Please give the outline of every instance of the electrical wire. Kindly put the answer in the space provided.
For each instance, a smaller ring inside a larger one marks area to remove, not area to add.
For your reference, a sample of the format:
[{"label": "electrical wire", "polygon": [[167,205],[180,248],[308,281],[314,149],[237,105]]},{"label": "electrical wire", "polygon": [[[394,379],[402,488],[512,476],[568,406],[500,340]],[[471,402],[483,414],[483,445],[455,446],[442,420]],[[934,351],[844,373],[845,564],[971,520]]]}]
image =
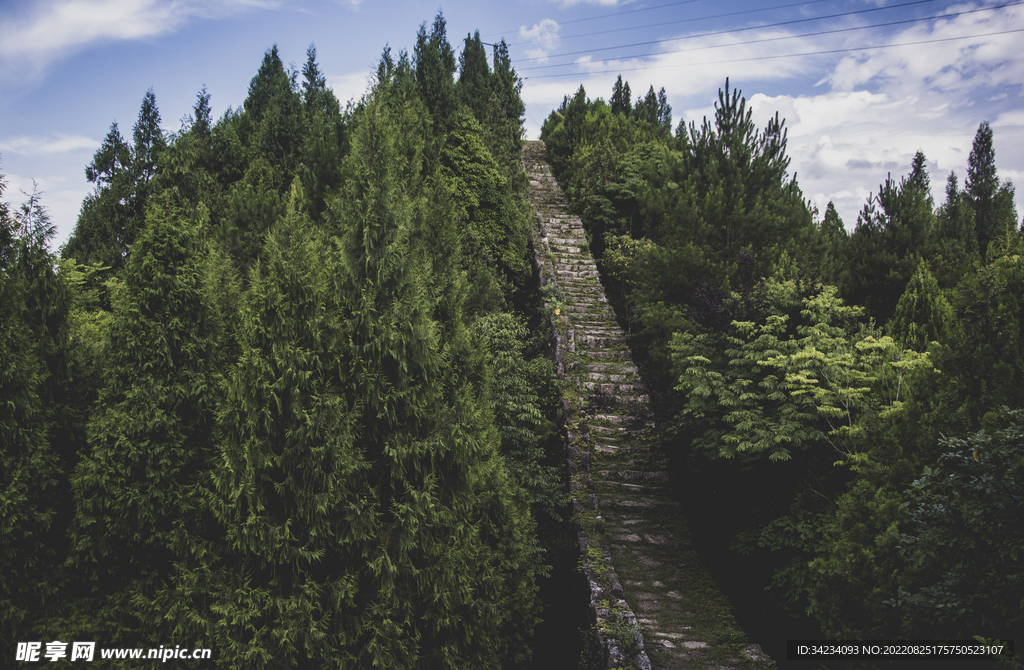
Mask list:
[{"label": "electrical wire", "polygon": [[[932,39],[898,43],[894,44],[847,48],[787,54],[730,59],[689,63],[685,65],[690,67],[765,60],[844,53],[877,49],[883,49],[945,42],[1018,33],[1024,32],[1024,28],[1014,29],[974,35]],[[588,72],[580,72],[544,75],[522,78],[529,79],[549,78],[571,76],[584,76],[674,68],[681,66],[676,64]]]},{"label": "electrical wire", "polygon": [[[826,35],[913,23],[946,18],[954,18],[964,15],[999,9],[1024,4],[1024,0],[999,5],[964,11],[869,25],[835,29],[829,30],[736,42],[731,43],[654,52],[645,54],[640,54],[590,61],[586,64],[613,62],[619,60],[682,53],[705,50],[751,45],[783,40]],[[537,66],[522,68],[523,72],[571,66],[579,63],[572,63]],[[664,41],[679,41],[690,37],[682,37]]]},{"label": "electrical wire", "polygon": [[[649,28],[675,24],[701,21],[722,18],[732,17],[749,14],[818,4],[824,2],[830,2],[834,0],[812,0],[808,2],[800,2],[753,9],[691,18],[630,27],[620,28],[563,36],[559,34],[559,39],[570,39]],[[509,43],[508,46],[531,44],[533,41],[526,41]]]},{"label": "electrical wire", "polygon": [[[566,25],[612,17],[617,17],[622,15],[665,8],[675,6],[695,3],[702,0],[681,0],[681,1],[650,7],[640,8],[590,17],[565,21],[561,22],[560,25]],[[511,31],[489,33],[484,37],[491,37],[499,35],[503,35],[509,32],[518,32],[519,28]],[[820,2],[826,0],[816,0]]]},{"label": "electrical wire", "polygon": [[[827,19],[843,17],[888,10],[934,2],[937,0],[912,0],[912,1],[899,4],[865,9],[822,16],[797,19],[769,24],[701,33],[687,36],[686,39],[736,33],[752,30],[778,27]],[[558,54],[551,57],[561,57],[593,53],[603,51],[662,43],[664,40],[649,41],[609,47]],[[520,63],[548,58],[548,56],[520,59]]]}]

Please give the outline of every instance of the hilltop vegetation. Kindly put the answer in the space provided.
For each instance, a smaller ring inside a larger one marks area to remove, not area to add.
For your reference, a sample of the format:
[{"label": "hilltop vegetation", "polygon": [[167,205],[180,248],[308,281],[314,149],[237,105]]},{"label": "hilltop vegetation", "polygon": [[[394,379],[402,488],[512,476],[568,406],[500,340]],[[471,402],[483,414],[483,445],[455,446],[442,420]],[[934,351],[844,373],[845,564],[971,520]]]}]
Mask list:
[{"label": "hilltop vegetation", "polygon": [[589,99],[582,87],[547,118],[541,134],[556,175],[588,231],[589,242],[636,357],[659,394],[677,475],[691,487],[722,488],[746,515],[723,519],[750,564],[771,565],[771,591],[796,614],[811,614],[830,638],[1007,636],[1019,625],[1024,607],[1022,507],[1024,350],[1022,232],[1013,204],[1014,186],[997,178],[992,130],[986,122],[977,129],[962,190],[954,173],[947,179],[945,203],[934,205],[924,155],[918,152],[905,178],[886,177],[849,232],[830,203],[823,214],[808,204],[789,168],[784,121],[777,116],[757,130],[743,96],[726,82],[712,119],[673,128],[664,90],[634,100],[620,76],[608,101]]},{"label": "hilltop vegetation", "polygon": [[0,626],[5,640],[96,640],[101,647],[175,645],[212,648],[218,667],[466,668],[519,666],[527,660],[539,612],[538,583],[548,570],[536,530],[559,520],[561,481],[542,448],[554,434],[555,378],[531,323],[525,179],[519,164],[523,104],[504,42],[495,49],[493,69],[478,35],[467,36],[458,64],[440,16],[420,29],[413,54],[383,51],[370,91],[344,111],[328,87],[311,45],[302,73],[286,70],[276,46],[267,51],[242,106],[214,121],[205,87],[179,133],[164,134],[154,92],[147,92],[129,141],[114,123],[85,173],[96,186],[59,258],[47,246],[53,230],[37,197],[18,210],[0,210],[0,394],[0,439],[3,443]]}]

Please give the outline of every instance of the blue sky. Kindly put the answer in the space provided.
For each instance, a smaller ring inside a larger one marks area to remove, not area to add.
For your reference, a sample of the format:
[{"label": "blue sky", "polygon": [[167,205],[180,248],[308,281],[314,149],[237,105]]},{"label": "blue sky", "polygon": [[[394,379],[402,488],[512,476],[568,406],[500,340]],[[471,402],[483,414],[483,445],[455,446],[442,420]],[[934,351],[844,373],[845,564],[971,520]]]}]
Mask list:
[{"label": "blue sky", "polygon": [[9,182],[4,200],[18,203],[36,180],[58,229],[56,246],[72,231],[82,199],[91,189],[83,171],[114,120],[128,138],[144,94],[153,87],[166,131],[177,131],[204,83],[210,92],[215,116],[241,104],[266,49],[276,43],[285,62],[301,67],[311,41],[330,85],[342,101],[361,95],[384,46],[412,49],[418,27],[443,9],[451,42],[458,48],[465,34],[478,29],[486,43],[506,38],[516,70],[524,77],[527,137],[536,139],[541,122],[562,99],[583,84],[589,96],[608,98],[618,72],[629,82],[634,96],[665,86],[676,124],[709,116],[725,79],[743,91],[760,126],[777,111],[787,122],[791,163],[805,196],[821,209],[832,199],[850,230],[863,203],[887,176],[906,174],[915,151],[926,153],[935,201],[942,202],[946,175],[955,170],[962,186],[974,132],[983,120],[993,125],[999,175],[1018,183],[1018,213],[1024,197],[1024,0],[813,0],[801,3],[790,0],[525,0],[429,3],[407,1],[327,0],[0,0],[0,170]]}]

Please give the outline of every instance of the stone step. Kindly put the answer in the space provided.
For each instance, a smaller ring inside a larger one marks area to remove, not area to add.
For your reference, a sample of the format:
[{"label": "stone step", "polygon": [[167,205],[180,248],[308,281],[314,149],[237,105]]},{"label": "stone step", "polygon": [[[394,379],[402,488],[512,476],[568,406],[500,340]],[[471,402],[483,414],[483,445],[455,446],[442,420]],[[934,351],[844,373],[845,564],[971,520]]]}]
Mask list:
[{"label": "stone step", "polygon": [[600,470],[593,473],[607,479],[628,480],[635,480],[657,482],[667,482],[670,477],[666,471],[621,470]]},{"label": "stone step", "polygon": [[[553,281],[565,306],[559,317],[560,329],[567,323],[569,332],[561,335],[562,350],[577,354],[565,367],[564,380],[585,393],[569,402],[569,413],[590,445],[571,452],[582,476],[570,482],[578,513],[586,510],[598,530],[580,530],[581,561],[588,581],[591,612],[597,619],[599,639],[607,652],[607,665],[662,669],[692,667],[748,669],[769,661],[755,644],[723,653],[720,647],[700,638],[693,599],[687,599],[686,576],[699,561],[688,545],[676,547],[674,519],[679,519],[678,506],[662,493],[668,476],[664,457],[643,438],[655,424],[649,418],[649,399],[613,310],[609,306],[579,217],[569,213],[566,199],[551,172],[543,142],[524,142],[522,156],[529,180],[529,195],[537,218],[532,230],[537,261],[544,266],[546,281]],[[617,610],[616,619],[638,624],[643,638],[636,658],[629,658],[600,630],[608,623],[611,609]],[[600,559],[587,559],[595,541],[604,545]],[[678,534],[686,535],[685,522]]]},{"label": "stone step", "polygon": [[616,373],[596,372],[586,372],[586,379],[594,382],[615,383],[621,384],[624,383],[634,383],[637,375],[624,373],[620,374]]}]

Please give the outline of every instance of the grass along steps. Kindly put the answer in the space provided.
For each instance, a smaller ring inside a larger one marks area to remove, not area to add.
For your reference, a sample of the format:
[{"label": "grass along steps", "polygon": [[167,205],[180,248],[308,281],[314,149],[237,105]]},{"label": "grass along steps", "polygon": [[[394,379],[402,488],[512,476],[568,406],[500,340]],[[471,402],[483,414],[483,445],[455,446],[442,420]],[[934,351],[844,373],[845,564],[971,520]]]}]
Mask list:
[{"label": "grass along steps", "polygon": [[567,438],[565,447],[582,570],[589,584],[591,616],[596,635],[597,660],[601,668],[674,669],[762,668],[773,662],[739,630],[729,606],[693,550],[681,509],[663,490],[669,478],[664,459],[652,442],[649,398],[624,336],[606,300],[580,219],[567,213],[567,203],[546,163],[543,142],[525,142],[522,162],[529,179],[529,195],[537,216],[532,230],[535,256],[554,331],[555,355],[562,386]]}]

